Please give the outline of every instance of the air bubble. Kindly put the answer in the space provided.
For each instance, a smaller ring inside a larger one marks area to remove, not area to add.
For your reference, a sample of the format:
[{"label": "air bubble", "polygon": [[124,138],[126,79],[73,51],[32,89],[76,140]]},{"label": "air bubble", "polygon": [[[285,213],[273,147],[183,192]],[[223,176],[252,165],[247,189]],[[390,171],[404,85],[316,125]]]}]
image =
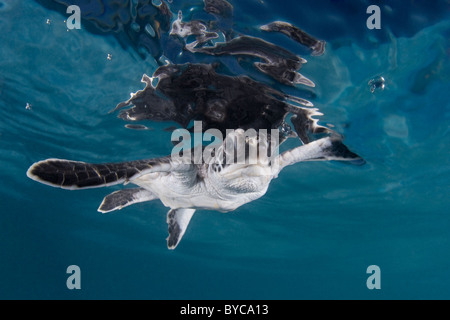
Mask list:
[{"label": "air bubble", "polygon": [[375,91],[383,91],[385,88],[385,79],[381,75],[370,80],[368,83],[371,93],[375,93]]}]

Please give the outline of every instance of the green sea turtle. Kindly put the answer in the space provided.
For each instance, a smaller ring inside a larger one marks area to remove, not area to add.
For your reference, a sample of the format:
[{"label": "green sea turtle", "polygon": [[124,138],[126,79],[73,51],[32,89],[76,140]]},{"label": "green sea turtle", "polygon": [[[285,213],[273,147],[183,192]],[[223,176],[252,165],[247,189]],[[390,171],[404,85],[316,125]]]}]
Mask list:
[{"label": "green sea turtle", "polygon": [[[270,157],[261,157],[269,148],[268,139],[257,136],[249,138],[241,128],[228,134],[211,159],[197,164],[193,161],[184,161],[170,156],[154,159],[117,163],[95,164],[68,160],[52,159],[43,160],[32,165],[27,172],[29,178],[51,186],[71,190],[101,187],[132,183],[139,188],[119,190],[106,196],[97,211],[104,213],[120,209],[133,204],[158,199],[170,209],[167,215],[169,235],[167,239],[168,249],[174,249],[182,238],[193,215],[197,209],[217,210],[223,212],[233,211],[243,205],[262,197],[266,192],[270,183],[284,167],[303,161],[330,160],[339,160],[357,162],[364,162],[359,156],[352,152],[336,137],[326,137]],[[246,152],[245,162],[228,161],[226,156],[230,151],[239,152],[237,141],[245,141],[245,148],[258,146],[259,150],[255,161],[251,161]]]}]

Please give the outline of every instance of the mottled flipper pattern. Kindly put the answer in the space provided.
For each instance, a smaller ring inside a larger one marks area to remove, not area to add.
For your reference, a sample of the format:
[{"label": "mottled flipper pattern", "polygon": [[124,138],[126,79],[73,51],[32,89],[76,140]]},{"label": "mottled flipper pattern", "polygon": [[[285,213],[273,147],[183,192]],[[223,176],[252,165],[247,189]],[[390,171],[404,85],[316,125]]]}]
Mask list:
[{"label": "mottled flipper pattern", "polygon": [[178,244],[182,238],[191,219],[196,210],[194,209],[187,209],[181,208],[183,209],[173,209],[169,211],[167,215],[167,219],[169,235],[167,239],[167,244],[169,249],[175,249]]},{"label": "mottled flipper pattern", "polygon": [[133,204],[153,200],[158,198],[151,192],[143,188],[134,188],[132,189],[126,189],[117,191],[106,196],[98,209],[99,212],[105,213],[110,212],[115,210],[119,210],[125,207]]},{"label": "mottled flipper pattern", "polygon": [[118,184],[126,182],[135,175],[145,171],[169,171],[171,168],[169,156],[164,158],[116,163],[92,164],[83,162],[58,159],[49,159],[35,163],[31,166],[27,172],[27,176],[36,181],[52,186],[70,190],[88,188],[104,187]]}]

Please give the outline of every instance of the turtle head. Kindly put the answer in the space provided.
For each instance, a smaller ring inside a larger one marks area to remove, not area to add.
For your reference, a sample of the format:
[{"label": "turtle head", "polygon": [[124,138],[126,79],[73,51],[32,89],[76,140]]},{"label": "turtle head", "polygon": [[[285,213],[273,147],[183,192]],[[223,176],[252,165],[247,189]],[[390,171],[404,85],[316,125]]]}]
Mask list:
[{"label": "turtle head", "polygon": [[248,193],[265,191],[273,176],[273,161],[268,155],[270,150],[267,135],[259,134],[253,129],[245,131],[241,128],[228,133],[209,166],[209,177],[216,187],[222,187],[231,192],[240,193]]}]

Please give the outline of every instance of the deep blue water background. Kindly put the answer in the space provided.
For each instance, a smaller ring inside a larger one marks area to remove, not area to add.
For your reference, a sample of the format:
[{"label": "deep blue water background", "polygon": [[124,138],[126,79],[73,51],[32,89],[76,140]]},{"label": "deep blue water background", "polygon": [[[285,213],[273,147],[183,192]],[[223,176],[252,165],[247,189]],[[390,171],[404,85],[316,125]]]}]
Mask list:
[{"label": "deep blue water background", "polygon": [[[161,130],[168,124],[145,123],[154,130],[140,131],[126,129],[123,121],[108,113],[116,104],[144,86],[139,82],[143,73],[151,74],[157,65],[150,59],[143,61],[132,49],[121,46],[113,34],[93,34],[84,29],[67,32],[64,20],[69,16],[48,9],[32,0],[0,0],[0,299],[117,299],[121,298],[166,299],[413,299],[450,298],[450,173],[449,154],[450,26],[448,1],[389,1],[385,1],[235,1],[235,29],[248,34],[262,36],[295,52],[308,53],[283,35],[260,34],[255,27],[274,20],[289,21],[328,42],[326,54],[320,57],[304,56],[309,60],[301,72],[316,83],[314,103],[324,114],[320,121],[331,124],[346,137],[345,143],[368,161],[364,167],[357,167],[334,163],[305,163],[286,168],[272,184],[266,196],[229,214],[205,211],[197,213],[176,251],[166,250],[166,209],[157,201],[136,205],[115,213],[103,215],[95,211],[103,197],[117,188],[88,190],[73,192],[48,187],[27,179],[26,170],[35,161],[53,157],[95,162],[121,161],[162,156],[171,152],[170,133]],[[365,9],[372,3],[382,7],[382,30],[367,30]],[[81,267],[81,291],[69,291],[66,286],[66,268],[73,264]],[[381,267],[381,290],[368,291],[366,269],[370,264]],[[386,89],[372,94],[366,82],[379,74],[386,78]],[[173,0],[173,10],[187,10],[200,2]],[[288,92],[301,95],[301,91],[283,88]]]}]

